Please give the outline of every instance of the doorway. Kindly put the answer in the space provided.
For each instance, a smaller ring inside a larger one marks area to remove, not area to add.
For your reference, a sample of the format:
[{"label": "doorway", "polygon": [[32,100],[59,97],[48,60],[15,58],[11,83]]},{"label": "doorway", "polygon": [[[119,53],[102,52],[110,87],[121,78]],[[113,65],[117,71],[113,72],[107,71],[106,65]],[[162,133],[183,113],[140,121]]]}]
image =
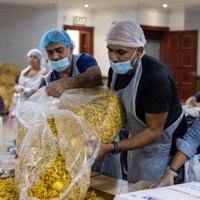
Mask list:
[{"label": "doorway", "polygon": [[90,27],[76,26],[72,26],[64,25],[63,28],[66,31],[71,30],[78,31],[78,38],[75,42],[74,40],[75,43],[78,47],[79,52],[76,53],[87,53],[93,56],[94,52],[93,51],[94,46],[93,48],[94,31],[94,27]]}]

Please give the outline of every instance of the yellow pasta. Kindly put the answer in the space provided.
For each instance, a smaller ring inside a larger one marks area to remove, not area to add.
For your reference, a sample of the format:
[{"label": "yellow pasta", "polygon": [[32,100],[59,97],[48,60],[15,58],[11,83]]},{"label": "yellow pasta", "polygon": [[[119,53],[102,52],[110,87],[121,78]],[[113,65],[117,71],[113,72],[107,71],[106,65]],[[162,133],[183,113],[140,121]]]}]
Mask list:
[{"label": "yellow pasta", "polygon": [[[63,193],[69,185],[71,182],[73,178],[68,172],[66,169],[65,160],[61,153],[59,152],[55,160],[49,168],[44,172],[40,178],[39,182],[37,184],[30,188],[29,193],[28,191],[29,196],[36,197],[42,200],[43,199],[49,199],[58,197],[63,194]],[[80,194],[81,190],[77,184],[75,184],[72,189],[68,198],[65,199],[75,199],[79,200],[84,194]],[[49,124],[53,134],[57,137],[58,136],[58,132],[54,118],[48,118],[47,120]]]},{"label": "yellow pasta", "polygon": [[149,189],[149,186],[141,186],[143,187],[139,187],[138,190],[145,190]]},{"label": "yellow pasta", "polygon": [[[11,178],[0,179],[0,200],[19,200],[19,195],[16,190],[15,187],[15,182],[13,177],[9,177]],[[88,191],[86,195],[86,196],[85,200],[104,200],[104,198],[97,194],[93,191]],[[51,195],[56,197],[57,196],[57,192],[52,191],[52,193]],[[74,200],[74,199],[73,195],[70,200]],[[76,192],[78,191],[74,191],[72,192]]]},{"label": "yellow pasta", "polygon": [[58,108],[72,110],[73,112],[87,120],[91,123],[96,130],[100,137],[103,143],[109,143],[115,140],[121,129],[124,121],[124,114],[121,103],[114,91],[108,88],[102,87],[96,87],[98,88],[83,89],[71,90],[67,90],[64,95],[62,100]]},{"label": "yellow pasta", "polygon": [[[86,193],[90,183],[90,176],[91,166],[95,159],[97,152],[100,139],[105,143],[111,143],[119,133],[122,126],[124,117],[121,104],[115,93],[111,90],[103,88],[95,88],[91,89],[79,89],[66,92],[57,102],[55,111],[48,110],[46,114],[43,109],[32,109],[32,102],[27,102],[28,107],[30,103],[30,113],[26,116],[33,116],[34,121],[23,117],[23,124],[19,124],[17,132],[17,147],[19,151],[19,155],[16,173],[16,184],[18,194],[23,188],[23,198],[33,197],[39,200],[48,200],[61,197],[64,200],[81,200],[85,199]],[[89,193],[90,195],[89,199],[101,200],[101,197],[96,196]],[[24,114],[26,109],[21,108]]]},{"label": "yellow pasta", "polygon": [[0,179],[0,200],[17,200],[19,199],[19,195],[16,190],[15,188],[15,184],[14,179],[13,177],[9,177],[11,178]]}]

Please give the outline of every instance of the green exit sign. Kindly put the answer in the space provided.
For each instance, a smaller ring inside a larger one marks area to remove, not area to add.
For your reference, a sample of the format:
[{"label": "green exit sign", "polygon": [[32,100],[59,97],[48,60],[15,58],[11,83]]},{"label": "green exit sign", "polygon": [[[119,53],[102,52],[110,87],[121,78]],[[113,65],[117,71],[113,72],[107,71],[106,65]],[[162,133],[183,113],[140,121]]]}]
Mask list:
[{"label": "green exit sign", "polygon": [[86,23],[86,17],[82,16],[74,16],[73,19],[73,24],[85,25]]}]

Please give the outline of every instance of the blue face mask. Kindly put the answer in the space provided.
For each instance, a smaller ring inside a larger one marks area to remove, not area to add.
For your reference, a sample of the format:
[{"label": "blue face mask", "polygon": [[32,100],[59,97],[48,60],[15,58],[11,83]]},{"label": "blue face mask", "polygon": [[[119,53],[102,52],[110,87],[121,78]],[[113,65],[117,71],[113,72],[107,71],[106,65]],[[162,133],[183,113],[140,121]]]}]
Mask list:
[{"label": "blue face mask", "polygon": [[135,59],[132,65],[131,66],[131,61],[132,59],[135,55],[137,51],[137,49],[136,49],[131,59],[127,61],[124,62],[114,63],[110,60],[108,61],[110,61],[110,65],[114,72],[118,74],[125,74],[129,72],[133,67],[135,64],[137,60],[137,58],[135,58]]},{"label": "blue face mask", "polygon": [[58,72],[62,72],[66,70],[70,65],[71,64],[67,56],[66,58],[64,58],[58,61],[49,61],[49,63],[52,69]]}]

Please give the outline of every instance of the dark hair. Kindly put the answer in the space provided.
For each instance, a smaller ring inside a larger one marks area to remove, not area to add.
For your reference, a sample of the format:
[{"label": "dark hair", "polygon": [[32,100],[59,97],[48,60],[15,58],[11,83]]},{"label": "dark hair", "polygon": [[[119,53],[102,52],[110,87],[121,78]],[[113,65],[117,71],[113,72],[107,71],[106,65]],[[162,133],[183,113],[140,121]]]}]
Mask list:
[{"label": "dark hair", "polygon": [[5,106],[3,98],[0,96],[0,117],[1,115],[4,111],[5,110]]},{"label": "dark hair", "polygon": [[15,79],[15,83],[17,83],[18,85],[19,77],[18,75]]}]

